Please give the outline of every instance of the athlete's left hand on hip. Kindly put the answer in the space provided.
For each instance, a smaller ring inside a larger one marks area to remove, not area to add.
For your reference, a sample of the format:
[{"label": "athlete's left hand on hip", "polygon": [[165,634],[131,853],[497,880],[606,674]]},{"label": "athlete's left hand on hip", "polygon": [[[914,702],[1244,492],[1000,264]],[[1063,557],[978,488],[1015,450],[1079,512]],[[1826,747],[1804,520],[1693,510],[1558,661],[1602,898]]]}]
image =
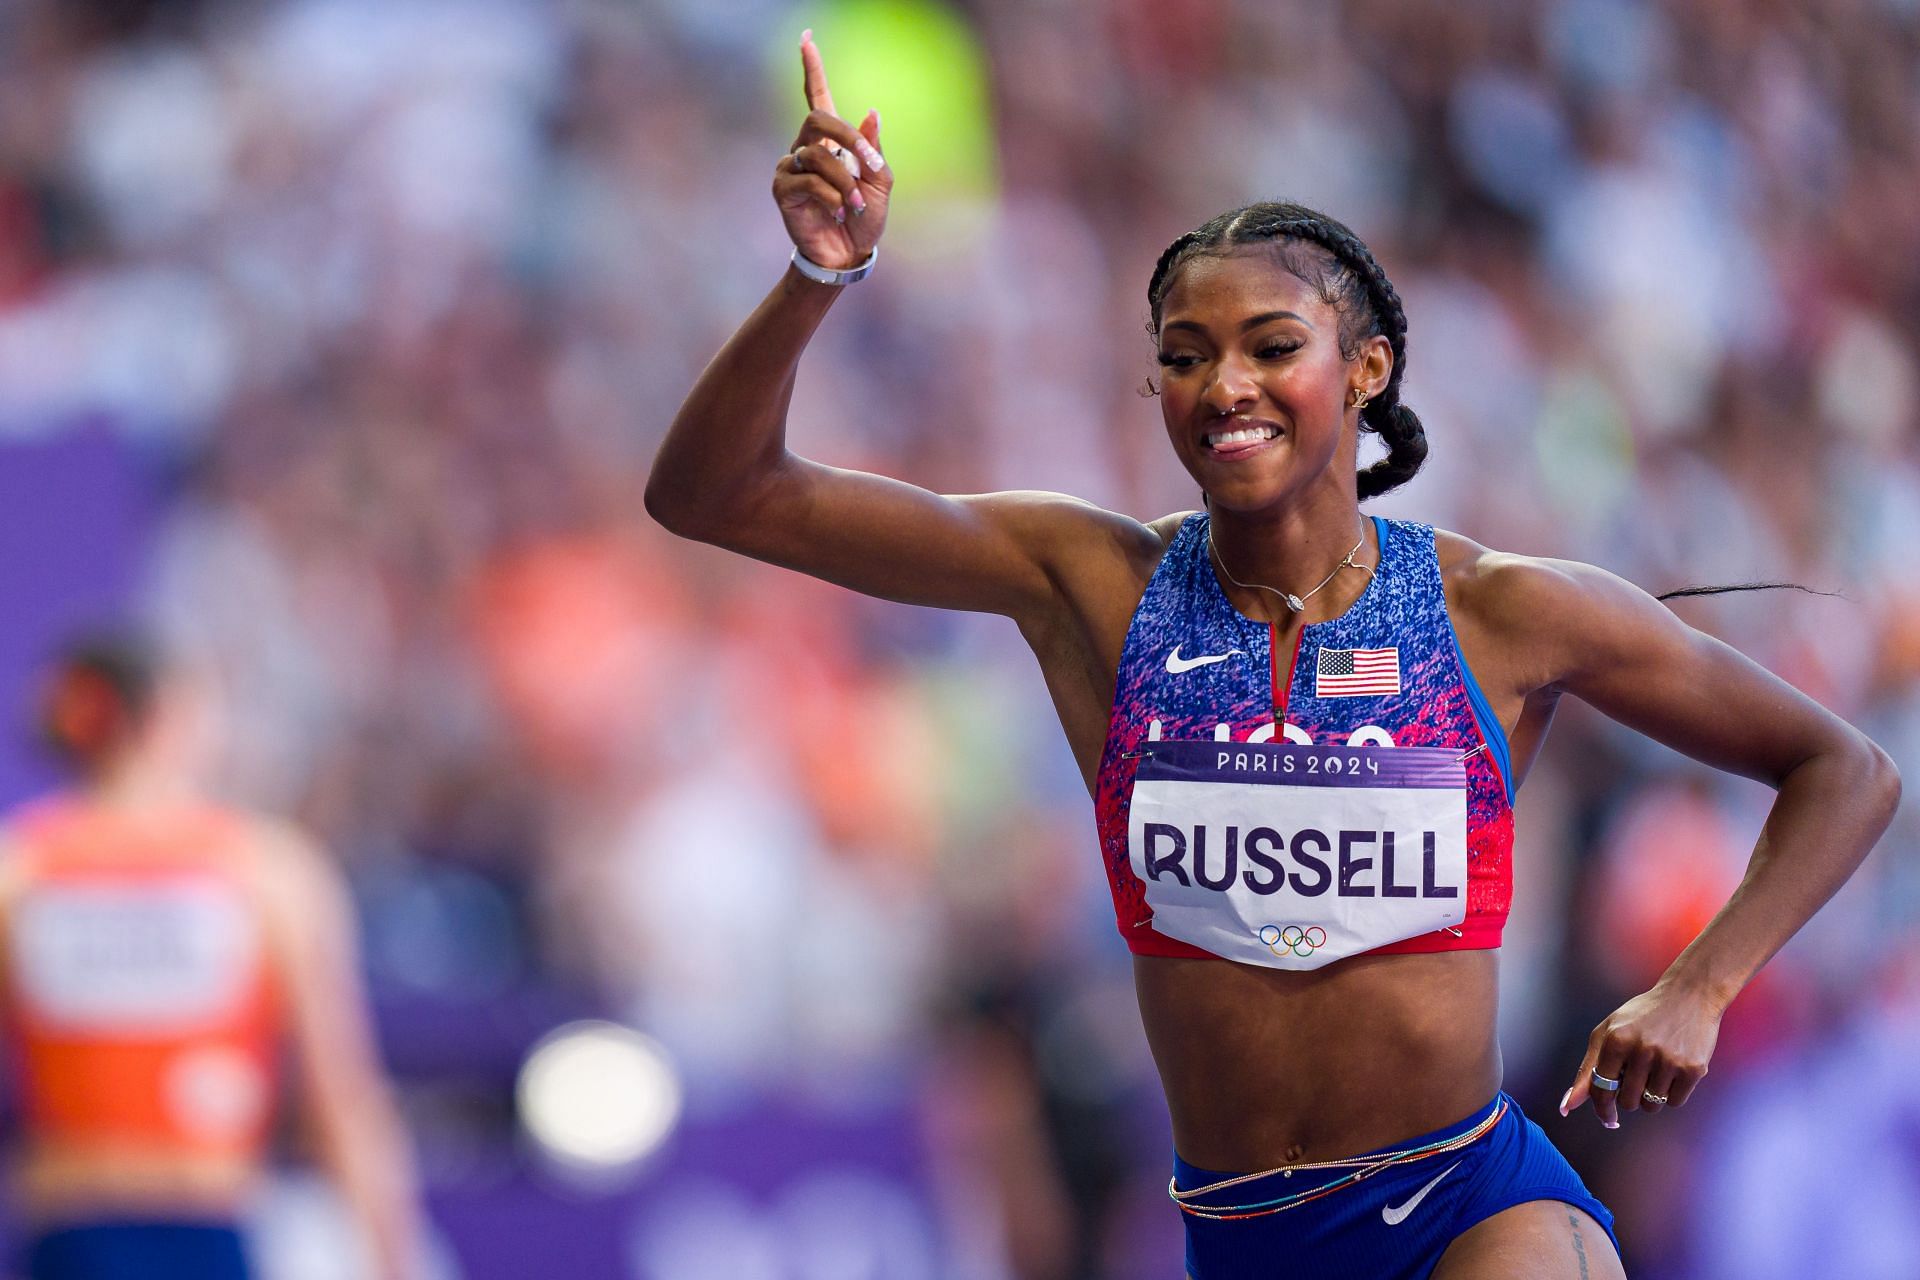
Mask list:
[{"label": "athlete's left hand on hip", "polygon": [[[1618,1128],[1620,1110],[1656,1112],[1683,1105],[1707,1071],[1724,1010],[1698,993],[1662,984],[1624,1004],[1594,1029],[1575,1080],[1559,1106],[1563,1117],[1589,1100],[1605,1128]],[[1611,1091],[1593,1084],[1596,1071],[1602,1078],[1620,1081],[1618,1089]]]}]

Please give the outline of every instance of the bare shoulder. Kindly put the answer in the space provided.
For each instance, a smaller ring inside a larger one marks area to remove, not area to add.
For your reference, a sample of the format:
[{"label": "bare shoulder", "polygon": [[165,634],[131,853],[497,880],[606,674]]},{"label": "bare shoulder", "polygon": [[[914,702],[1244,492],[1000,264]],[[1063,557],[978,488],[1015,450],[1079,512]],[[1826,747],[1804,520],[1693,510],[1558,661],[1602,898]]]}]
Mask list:
[{"label": "bare shoulder", "polygon": [[338,914],[345,901],[344,878],[319,842],[301,828],[283,819],[259,813],[238,813],[233,815],[242,828],[251,876],[269,917],[280,927],[299,930]]},{"label": "bare shoulder", "polygon": [[1129,562],[1137,589],[1143,592],[1147,582],[1159,565],[1182,525],[1195,513],[1190,511],[1181,511],[1168,514],[1139,525],[1147,536],[1134,539]]},{"label": "bare shoulder", "polygon": [[1144,527],[1152,533],[1154,540],[1151,545],[1151,553],[1156,564],[1172,541],[1183,523],[1198,512],[1190,510],[1171,513],[1149,522]]},{"label": "bare shoulder", "polygon": [[1027,544],[1038,548],[1049,571],[1057,576],[1077,570],[1108,571],[1119,570],[1150,575],[1186,513],[1177,513],[1146,522],[1069,495],[1036,491],[1019,491],[977,496],[967,501],[994,506],[1001,521],[1024,534]]},{"label": "bare shoulder", "polygon": [[1440,555],[1449,602],[1464,647],[1470,630],[1506,665],[1501,675],[1548,699],[1568,693],[1624,725],[1710,766],[1779,786],[1794,769],[1820,752],[1834,751],[1856,759],[1863,770],[1885,774],[1891,769],[1883,751],[1812,698],[1722,641],[1687,624],[1654,596],[1616,574],[1583,562],[1495,553],[1454,535],[1446,535]]},{"label": "bare shoulder", "polygon": [[1529,605],[1540,603],[1532,598],[1555,589],[1553,561],[1489,548],[1463,535],[1435,528],[1435,549],[1450,611],[1457,625],[1465,621],[1487,630],[1492,635],[1511,639],[1514,626],[1524,630]]},{"label": "bare shoulder", "polygon": [[1611,661],[1633,646],[1659,637],[1674,638],[1691,630],[1657,599],[1624,578],[1588,563],[1491,549],[1457,533],[1435,529],[1435,545],[1450,611],[1464,642],[1471,632],[1523,690],[1541,689],[1559,684],[1592,663]]},{"label": "bare shoulder", "polygon": [[[1023,541],[1035,549],[1051,583],[1049,613],[1062,607],[1075,619],[1121,611],[1128,617],[1183,520],[1191,513],[1180,511],[1145,522],[1066,495],[1009,493],[991,495],[992,500],[1008,504],[999,515],[1003,521],[1017,520],[1025,524]],[[1012,504],[1026,504],[1025,510],[1013,515]],[[1042,619],[1028,616],[1022,623],[1044,623]]]},{"label": "bare shoulder", "polygon": [[1581,590],[1581,569],[1599,573],[1593,567],[1568,561],[1491,549],[1461,534],[1435,528],[1435,550],[1451,609],[1469,611],[1477,620],[1491,624],[1508,623],[1524,627],[1539,606],[1566,603],[1560,596]]}]

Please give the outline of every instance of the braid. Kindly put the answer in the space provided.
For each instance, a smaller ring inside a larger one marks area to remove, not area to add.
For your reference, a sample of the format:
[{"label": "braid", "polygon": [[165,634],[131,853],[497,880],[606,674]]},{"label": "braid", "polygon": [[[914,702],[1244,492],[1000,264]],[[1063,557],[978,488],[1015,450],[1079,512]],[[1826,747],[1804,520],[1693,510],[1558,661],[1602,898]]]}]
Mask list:
[{"label": "braid", "polygon": [[[1376,414],[1372,429],[1378,432],[1388,448],[1387,455],[1358,473],[1357,482],[1359,500],[1365,501],[1390,491],[1407,482],[1419,471],[1429,452],[1423,426],[1412,410],[1403,404],[1395,403],[1381,413]],[[1370,402],[1362,412],[1362,427],[1368,427],[1367,414],[1375,410],[1375,402]]]},{"label": "braid", "polygon": [[1672,590],[1656,595],[1656,599],[1663,602],[1674,598],[1693,597],[1752,591],[1784,589],[1794,590],[1809,594],[1838,598],[1843,598],[1839,592],[1822,591],[1796,583],[1786,582],[1753,582],[1737,584],[1710,586],[1691,586]]},{"label": "braid", "polygon": [[[1359,498],[1364,501],[1400,486],[1417,473],[1429,452],[1423,427],[1416,415],[1399,400],[1405,365],[1406,316],[1399,295],[1365,244],[1345,224],[1295,203],[1261,202],[1221,215],[1174,241],[1161,256],[1149,284],[1150,332],[1157,336],[1162,301],[1173,272],[1187,260],[1202,253],[1225,253],[1264,241],[1280,245],[1282,265],[1318,291],[1323,301],[1339,313],[1342,358],[1355,359],[1363,339],[1377,335],[1387,338],[1394,361],[1387,386],[1361,409],[1360,428],[1378,433],[1387,446],[1387,455],[1358,474]],[[1322,250],[1328,259],[1288,253],[1288,241],[1305,242]]]},{"label": "braid", "polygon": [[1157,333],[1157,320],[1159,309],[1159,297],[1164,283],[1176,262],[1188,248],[1201,243],[1206,227],[1182,234],[1160,255],[1151,279],[1149,293],[1154,319],[1149,322],[1149,330]]}]

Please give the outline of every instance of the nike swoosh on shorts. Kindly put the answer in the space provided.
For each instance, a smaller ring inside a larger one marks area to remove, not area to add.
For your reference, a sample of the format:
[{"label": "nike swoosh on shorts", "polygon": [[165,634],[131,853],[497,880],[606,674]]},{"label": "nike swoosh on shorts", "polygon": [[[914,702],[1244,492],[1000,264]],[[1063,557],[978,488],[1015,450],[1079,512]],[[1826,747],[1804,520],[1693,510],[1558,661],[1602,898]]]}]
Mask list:
[{"label": "nike swoosh on shorts", "polygon": [[1170,674],[1180,674],[1195,668],[1224,661],[1243,652],[1236,649],[1219,655],[1208,655],[1187,659],[1182,659],[1179,652],[1180,646],[1176,646],[1166,659],[1165,670]]},{"label": "nike swoosh on shorts", "polygon": [[1455,1163],[1424,1186],[1400,1207],[1382,1206],[1382,1217],[1389,1226],[1398,1225],[1415,1209],[1435,1186],[1457,1168],[1460,1162]]}]

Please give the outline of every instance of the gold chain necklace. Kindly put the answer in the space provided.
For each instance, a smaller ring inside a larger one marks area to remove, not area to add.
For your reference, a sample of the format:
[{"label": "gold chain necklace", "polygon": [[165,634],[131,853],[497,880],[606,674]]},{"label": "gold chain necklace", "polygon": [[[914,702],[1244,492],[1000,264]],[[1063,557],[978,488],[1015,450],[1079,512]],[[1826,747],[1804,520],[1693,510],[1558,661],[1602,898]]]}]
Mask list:
[{"label": "gold chain necklace", "polygon": [[1356,564],[1354,557],[1365,543],[1364,530],[1359,541],[1322,581],[1302,597],[1261,584],[1242,582],[1228,570],[1218,552],[1213,539],[1213,529],[1210,522],[1207,534],[1208,548],[1212,559],[1229,581],[1242,588],[1263,590],[1280,597],[1294,614],[1302,614],[1307,600],[1323,588],[1344,568],[1359,568],[1373,575],[1375,568]]}]

